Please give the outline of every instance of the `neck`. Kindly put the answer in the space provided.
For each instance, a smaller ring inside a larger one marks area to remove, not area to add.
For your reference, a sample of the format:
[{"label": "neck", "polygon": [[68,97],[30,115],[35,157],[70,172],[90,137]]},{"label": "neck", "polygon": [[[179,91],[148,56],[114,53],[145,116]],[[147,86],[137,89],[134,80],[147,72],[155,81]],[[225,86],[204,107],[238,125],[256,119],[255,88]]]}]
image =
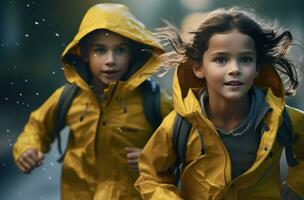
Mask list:
[{"label": "neck", "polygon": [[249,113],[250,105],[250,101],[248,93],[247,95],[246,95],[240,99],[231,101],[227,101],[226,99],[214,98],[213,97],[209,95],[209,102],[207,110],[208,116],[217,128],[219,128],[225,131],[230,131],[238,127],[248,114]]},{"label": "neck", "polygon": [[98,94],[102,94],[104,93],[104,89],[108,87],[109,86],[98,79],[93,77],[92,79],[92,83],[94,88],[94,91],[98,93]]}]

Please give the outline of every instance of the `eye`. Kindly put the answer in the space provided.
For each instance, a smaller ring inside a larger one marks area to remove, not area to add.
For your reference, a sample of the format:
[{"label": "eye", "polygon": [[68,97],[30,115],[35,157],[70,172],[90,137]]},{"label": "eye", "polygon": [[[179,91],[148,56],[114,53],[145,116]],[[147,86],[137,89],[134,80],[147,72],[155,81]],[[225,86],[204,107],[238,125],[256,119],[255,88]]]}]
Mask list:
[{"label": "eye", "polygon": [[123,54],[128,52],[128,48],[126,47],[119,47],[114,51],[118,54]]},{"label": "eye", "polygon": [[227,59],[224,57],[217,57],[213,60],[218,64],[223,64],[227,63]]},{"label": "eye", "polygon": [[250,63],[254,60],[250,57],[242,57],[240,61],[243,63],[248,64],[246,63]]},{"label": "eye", "polygon": [[100,48],[102,47],[94,49],[94,53],[95,52],[99,54],[103,54],[107,51],[106,50],[105,48]]}]

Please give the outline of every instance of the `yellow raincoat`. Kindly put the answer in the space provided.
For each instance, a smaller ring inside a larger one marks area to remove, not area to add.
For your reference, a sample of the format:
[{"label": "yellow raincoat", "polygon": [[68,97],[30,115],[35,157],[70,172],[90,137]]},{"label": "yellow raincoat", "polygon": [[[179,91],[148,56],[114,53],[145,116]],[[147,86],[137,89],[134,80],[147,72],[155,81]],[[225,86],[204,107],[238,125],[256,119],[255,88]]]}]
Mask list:
[{"label": "yellow raincoat", "polygon": [[[133,185],[139,174],[129,168],[124,147],[134,147],[143,148],[153,132],[151,125],[146,119],[143,112],[142,96],[138,86],[159,68],[159,63],[156,56],[164,51],[143,24],[136,20],[124,5],[116,4],[99,4],[89,9],[84,17],[77,34],[74,39],[67,47],[61,56],[63,60],[68,55],[77,54],[79,47],[78,41],[89,33],[97,29],[106,29],[119,34],[135,41],[152,47],[154,54],[126,81],[119,81],[109,86],[104,92],[104,100],[100,102],[89,86],[73,68],[67,62],[64,68],[65,77],[69,82],[77,84],[81,89],[75,98],[67,114],[66,123],[72,131],[68,143],[68,148],[63,162],[61,191],[63,199],[72,200],[99,199],[97,200],[141,199]],[[63,88],[61,87],[53,93],[49,99],[39,108],[31,114],[30,118],[22,133],[14,146],[13,152],[15,160],[28,148],[35,148],[43,152],[48,152],[51,141],[51,131],[54,126],[55,120],[56,106]],[[169,97],[162,93],[161,98],[161,106],[162,116],[168,114],[172,108]]]},{"label": "yellow raincoat", "polygon": [[[135,185],[137,189],[141,192],[143,199],[148,199],[175,200],[179,199],[192,200],[220,200],[224,199],[231,200],[256,200],[260,199],[267,200],[280,200],[280,174],[279,163],[282,150],[282,146],[276,141],[276,135],[282,119],[282,111],[285,105],[284,95],[284,91],[281,80],[276,72],[272,67],[261,69],[258,77],[256,81],[256,85],[262,88],[265,93],[265,100],[273,110],[267,114],[263,120],[268,125],[269,129],[263,132],[255,162],[247,171],[238,177],[232,180],[231,175],[231,165],[229,155],[225,147],[212,122],[205,117],[202,112],[200,103],[197,97],[198,88],[202,87],[202,83],[195,77],[189,64],[185,63],[179,66],[174,78],[173,87],[174,111],[168,115],[146,145],[140,157],[139,165],[140,171],[140,176]],[[304,197],[304,117],[303,112],[287,106],[287,110],[292,120],[293,131],[297,134],[297,139],[293,147],[294,152],[299,164],[295,167],[289,167],[287,181],[287,185],[300,196]],[[191,122],[192,128],[187,145],[186,160],[185,166],[181,174],[181,180],[180,191],[175,187],[173,174],[168,173],[168,169],[174,165],[176,157],[172,141],[173,123],[177,112]],[[200,152],[204,147],[205,153]]]}]

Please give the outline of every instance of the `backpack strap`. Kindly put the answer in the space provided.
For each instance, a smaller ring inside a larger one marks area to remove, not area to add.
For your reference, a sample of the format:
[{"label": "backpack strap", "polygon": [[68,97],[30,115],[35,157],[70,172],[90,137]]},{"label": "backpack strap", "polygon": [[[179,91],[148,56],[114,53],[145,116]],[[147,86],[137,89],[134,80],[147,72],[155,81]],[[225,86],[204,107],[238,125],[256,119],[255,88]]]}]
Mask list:
[{"label": "backpack strap", "polygon": [[285,106],[283,112],[283,120],[281,125],[278,131],[277,136],[277,140],[285,149],[285,153],[287,162],[289,166],[293,167],[299,164],[295,157],[293,152],[292,145],[295,141],[295,137],[293,133],[291,120]]},{"label": "backpack strap", "polygon": [[143,82],[140,86],[140,88],[142,93],[144,114],[146,118],[150,123],[155,130],[158,126],[159,126],[162,121],[161,111],[160,106],[160,88],[158,84],[154,81],[150,79],[148,79]]},{"label": "backpack strap", "polygon": [[177,114],[174,121],[173,134],[173,146],[176,152],[176,162],[174,168],[175,178],[176,176],[175,184],[177,185],[179,181],[181,171],[183,167],[186,160],[187,144],[192,126],[192,124],[186,119],[177,113]]},{"label": "backpack strap", "polygon": [[52,137],[53,140],[57,138],[58,140],[58,150],[61,155],[61,156],[58,160],[58,162],[62,162],[65,154],[66,152],[66,148],[63,153],[61,146],[61,139],[60,134],[61,130],[65,127],[66,123],[66,117],[67,113],[76,94],[79,88],[76,84],[66,83],[62,92],[59,98],[59,100],[57,106],[57,111],[56,115],[55,126],[53,130]]}]

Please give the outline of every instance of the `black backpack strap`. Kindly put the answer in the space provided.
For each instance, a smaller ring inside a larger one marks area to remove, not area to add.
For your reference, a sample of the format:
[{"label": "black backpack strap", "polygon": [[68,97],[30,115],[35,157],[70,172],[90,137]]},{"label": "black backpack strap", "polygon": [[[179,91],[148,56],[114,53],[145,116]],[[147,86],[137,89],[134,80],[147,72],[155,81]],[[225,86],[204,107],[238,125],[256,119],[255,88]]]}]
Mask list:
[{"label": "black backpack strap", "polygon": [[55,127],[54,127],[52,136],[53,140],[57,138],[58,140],[58,150],[61,155],[61,156],[58,160],[58,162],[62,162],[63,159],[66,151],[66,148],[64,152],[63,153],[61,146],[61,139],[60,134],[61,130],[65,127],[66,123],[66,117],[67,113],[76,94],[78,90],[78,86],[74,84],[68,83],[66,83],[62,92],[59,98],[59,100],[57,106],[57,110],[55,123]]},{"label": "black backpack strap", "polygon": [[158,84],[156,82],[149,79],[143,82],[140,87],[142,92],[144,114],[146,118],[150,123],[155,130],[158,126],[159,126],[162,121],[161,111],[160,106],[160,88]]},{"label": "black backpack strap", "polygon": [[176,162],[174,168],[176,179],[175,185],[176,184],[177,185],[179,181],[181,171],[183,167],[186,160],[187,144],[192,126],[192,124],[187,120],[183,117],[181,115],[177,114],[174,121],[173,134],[173,146],[176,152]]},{"label": "black backpack strap", "polygon": [[283,113],[283,120],[281,125],[278,131],[277,135],[277,139],[280,144],[285,148],[285,153],[287,162],[289,166],[293,167],[297,165],[298,163],[298,162],[295,157],[293,152],[292,145],[295,141],[294,135],[293,132],[291,120],[287,111],[286,108],[284,108]]}]

